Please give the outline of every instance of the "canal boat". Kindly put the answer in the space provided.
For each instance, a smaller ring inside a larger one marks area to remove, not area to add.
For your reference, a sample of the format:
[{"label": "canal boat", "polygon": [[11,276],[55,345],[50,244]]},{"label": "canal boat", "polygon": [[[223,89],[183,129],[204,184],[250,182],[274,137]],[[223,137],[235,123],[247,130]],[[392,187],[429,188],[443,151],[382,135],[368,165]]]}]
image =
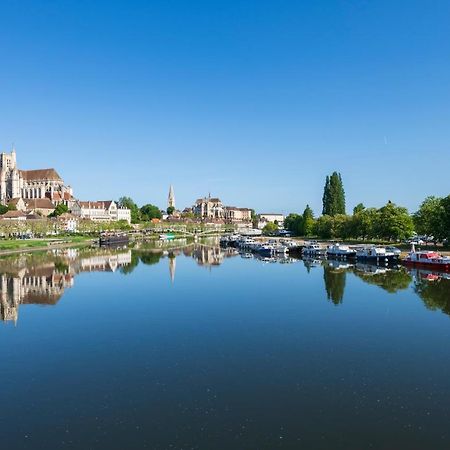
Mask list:
[{"label": "canal boat", "polygon": [[327,256],[331,258],[345,259],[349,259],[357,257],[356,256],[356,251],[348,246],[348,245],[336,243],[328,246],[326,252]]},{"label": "canal boat", "polygon": [[407,266],[421,267],[433,269],[446,271],[450,271],[450,257],[442,255],[435,251],[416,251],[413,243],[411,252],[408,255],[402,262]]},{"label": "canal boat", "polygon": [[393,262],[397,260],[399,255],[393,252],[389,251],[384,247],[370,246],[361,247],[356,250],[356,257],[358,260],[371,262],[378,263],[386,263]]},{"label": "canal boat", "polygon": [[128,244],[129,242],[129,237],[127,233],[110,233],[106,232],[101,234],[99,240],[99,244],[102,246]]},{"label": "canal boat", "polygon": [[326,253],[326,249],[321,246],[317,241],[308,241],[310,242],[305,242],[305,245],[302,250],[302,254],[306,256],[324,256]]}]

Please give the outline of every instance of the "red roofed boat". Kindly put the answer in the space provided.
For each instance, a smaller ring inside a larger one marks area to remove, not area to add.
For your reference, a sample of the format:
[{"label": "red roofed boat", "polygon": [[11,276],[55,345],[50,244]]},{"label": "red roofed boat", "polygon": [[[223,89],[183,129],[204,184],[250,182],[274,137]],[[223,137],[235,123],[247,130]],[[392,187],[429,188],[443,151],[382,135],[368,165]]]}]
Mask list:
[{"label": "red roofed boat", "polygon": [[413,244],[412,250],[404,260],[403,258],[403,263],[410,266],[430,268],[446,271],[450,271],[450,257],[440,255],[438,252],[432,251],[416,251]]}]

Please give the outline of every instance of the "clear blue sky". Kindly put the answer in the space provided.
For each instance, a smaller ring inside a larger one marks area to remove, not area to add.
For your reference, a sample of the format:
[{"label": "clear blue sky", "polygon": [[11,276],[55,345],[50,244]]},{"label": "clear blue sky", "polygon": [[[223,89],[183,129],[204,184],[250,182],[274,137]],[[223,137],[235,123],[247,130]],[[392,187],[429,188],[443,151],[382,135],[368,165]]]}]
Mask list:
[{"label": "clear blue sky", "polygon": [[7,151],[14,141],[22,169],[54,166],[73,188],[79,199],[108,199],[130,194],[139,204],[150,202],[165,208],[169,184],[174,184],[178,208],[190,205],[196,198],[211,192],[227,204],[253,207],[260,211],[302,211],[307,202],[319,214],[325,175],[335,170],[342,172],[349,210],[361,200],[368,206],[382,206],[388,199],[414,210],[425,196],[450,194],[450,1],[366,1],[362,0],[308,1],[195,1],[17,1],[3,0],[0,5],[0,148]]}]

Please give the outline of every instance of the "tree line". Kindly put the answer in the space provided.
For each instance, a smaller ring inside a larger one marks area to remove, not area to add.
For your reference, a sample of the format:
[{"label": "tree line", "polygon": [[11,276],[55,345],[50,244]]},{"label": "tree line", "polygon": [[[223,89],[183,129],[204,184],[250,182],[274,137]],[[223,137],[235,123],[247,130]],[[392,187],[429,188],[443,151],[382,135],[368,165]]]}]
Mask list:
[{"label": "tree line", "polygon": [[155,219],[162,219],[162,213],[160,209],[156,206],[151,204],[146,204],[140,207],[129,197],[123,196],[118,201],[118,206],[130,209],[131,213],[131,223],[138,223]]},{"label": "tree line", "polygon": [[429,236],[436,242],[448,241],[450,237],[450,195],[443,198],[429,197],[424,200],[417,212],[411,215],[405,207],[399,206],[389,201],[381,208],[367,208],[361,203],[354,208],[352,216],[345,213],[345,194],[341,175],[335,171],[331,176],[326,177],[323,196],[323,208],[321,217],[316,218],[308,204],[302,214],[289,214],[285,220],[285,227],[295,235],[308,237],[315,236],[325,239],[337,239],[388,240],[396,241],[408,239],[416,233]]}]

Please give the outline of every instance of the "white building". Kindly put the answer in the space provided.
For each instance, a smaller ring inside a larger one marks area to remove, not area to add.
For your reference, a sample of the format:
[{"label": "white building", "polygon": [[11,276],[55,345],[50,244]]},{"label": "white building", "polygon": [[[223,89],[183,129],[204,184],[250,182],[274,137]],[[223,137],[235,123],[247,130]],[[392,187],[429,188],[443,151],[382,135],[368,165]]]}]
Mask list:
[{"label": "white building", "polygon": [[119,207],[116,202],[110,200],[108,201],[79,201],[73,206],[72,211],[73,214],[83,219],[89,219],[95,221],[109,222],[110,221],[118,221],[122,220],[127,222],[129,225],[131,222],[131,210],[126,208]]},{"label": "white building", "polygon": [[282,227],[284,223],[285,217],[283,214],[275,213],[260,213],[259,216],[258,229],[262,229],[269,223],[275,223],[280,227]]},{"label": "white building", "polygon": [[209,196],[197,200],[192,209],[193,213],[203,219],[222,220],[226,222],[247,222],[251,221],[252,214],[252,210],[248,208],[242,208],[231,206],[224,206],[222,202],[219,198],[212,198],[209,194]]}]

